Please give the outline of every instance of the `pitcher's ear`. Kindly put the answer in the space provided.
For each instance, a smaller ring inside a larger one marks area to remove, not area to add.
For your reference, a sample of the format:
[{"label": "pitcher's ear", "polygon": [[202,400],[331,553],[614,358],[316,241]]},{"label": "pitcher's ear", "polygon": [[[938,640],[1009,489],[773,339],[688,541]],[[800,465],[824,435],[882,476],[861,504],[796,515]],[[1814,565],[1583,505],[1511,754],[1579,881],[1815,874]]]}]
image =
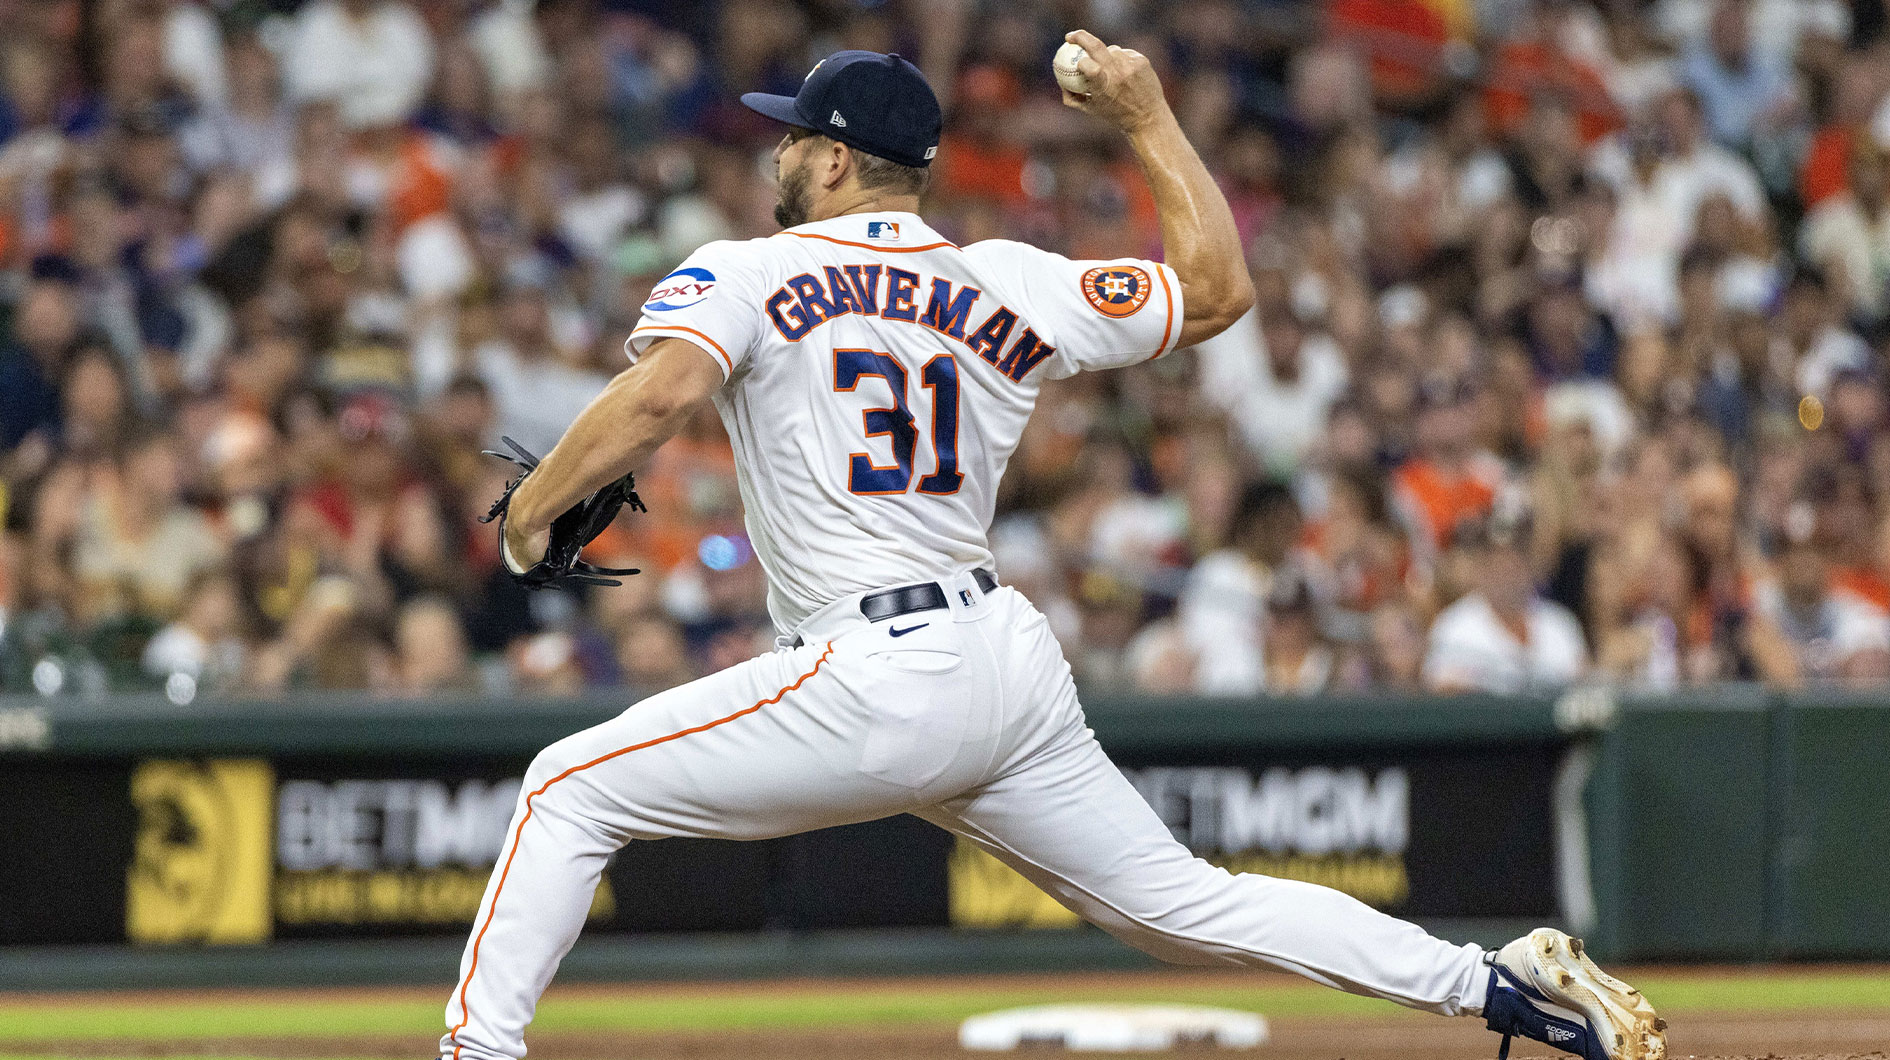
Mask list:
[{"label": "pitcher's ear", "polygon": [[839,186],[856,167],[857,159],[855,152],[851,147],[837,140],[828,139],[827,167],[822,176],[822,186],[830,190]]}]

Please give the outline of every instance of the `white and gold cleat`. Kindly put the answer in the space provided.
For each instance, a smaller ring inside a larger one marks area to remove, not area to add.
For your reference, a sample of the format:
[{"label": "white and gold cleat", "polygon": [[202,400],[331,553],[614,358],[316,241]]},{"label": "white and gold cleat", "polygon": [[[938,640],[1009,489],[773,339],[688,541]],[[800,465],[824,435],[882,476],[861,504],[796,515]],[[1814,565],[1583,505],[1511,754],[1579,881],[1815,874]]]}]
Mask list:
[{"label": "white and gold cleat", "polygon": [[1483,1013],[1488,1028],[1504,1035],[1498,1060],[1507,1060],[1511,1038],[1520,1037],[1541,1042],[1588,1060],[1664,1060],[1666,1054],[1665,1023],[1638,991],[1601,971],[1584,953],[1581,941],[1554,929],[1540,928],[1498,950],[1488,958],[1492,973]]}]

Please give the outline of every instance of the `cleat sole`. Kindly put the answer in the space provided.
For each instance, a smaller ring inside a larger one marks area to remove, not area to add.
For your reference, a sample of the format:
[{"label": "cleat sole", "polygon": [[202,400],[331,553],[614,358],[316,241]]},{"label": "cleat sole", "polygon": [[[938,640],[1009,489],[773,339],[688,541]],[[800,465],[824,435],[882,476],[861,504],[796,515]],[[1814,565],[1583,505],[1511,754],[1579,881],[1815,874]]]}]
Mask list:
[{"label": "cleat sole", "polygon": [[1551,929],[1537,929],[1534,948],[1541,957],[1546,970],[1552,970],[1565,991],[1569,1004],[1585,1013],[1593,1026],[1614,1039],[1610,1060],[1666,1060],[1665,1022],[1638,991],[1605,973],[1586,956],[1581,941]]}]

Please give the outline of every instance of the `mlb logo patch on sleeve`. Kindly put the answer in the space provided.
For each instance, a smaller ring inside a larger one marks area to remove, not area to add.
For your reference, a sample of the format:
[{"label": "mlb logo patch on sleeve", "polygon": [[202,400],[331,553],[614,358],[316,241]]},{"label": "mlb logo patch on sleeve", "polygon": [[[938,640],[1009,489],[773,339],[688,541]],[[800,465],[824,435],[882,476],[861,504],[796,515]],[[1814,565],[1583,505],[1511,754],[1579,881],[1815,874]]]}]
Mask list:
[{"label": "mlb logo patch on sleeve", "polygon": [[676,310],[690,307],[704,300],[716,285],[716,276],[707,269],[690,267],[677,270],[657,282],[645,304],[646,309],[659,311]]},{"label": "mlb logo patch on sleeve", "polygon": [[888,240],[897,240],[900,236],[899,226],[896,222],[878,221],[869,221],[867,227],[867,237],[871,239]]},{"label": "mlb logo patch on sleeve", "polygon": [[1131,266],[1105,266],[1089,270],[1083,277],[1081,283],[1085,298],[1098,313],[1113,318],[1127,317],[1139,311],[1147,301],[1150,293],[1150,278],[1142,268]]}]

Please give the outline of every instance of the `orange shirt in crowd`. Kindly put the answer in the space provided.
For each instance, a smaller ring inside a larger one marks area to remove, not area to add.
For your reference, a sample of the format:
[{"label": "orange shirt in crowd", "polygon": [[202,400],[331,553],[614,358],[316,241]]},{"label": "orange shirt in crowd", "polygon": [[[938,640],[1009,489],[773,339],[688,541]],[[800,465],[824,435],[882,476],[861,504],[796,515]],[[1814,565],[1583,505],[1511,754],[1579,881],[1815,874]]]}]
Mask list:
[{"label": "orange shirt in crowd", "polygon": [[1455,475],[1445,472],[1427,459],[1414,457],[1399,467],[1392,477],[1394,491],[1427,532],[1433,547],[1440,549],[1446,545],[1457,526],[1467,519],[1479,517],[1489,512],[1496,497],[1493,486],[1472,474]]},{"label": "orange shirt in crowd", "polygon": [[1025,197],[1023,178],[1027,157],[1023,150],[1013,145],[986,142],[956,135],[948,135],[942,140],[938,163],[937,188],[945,196],[987,199],[1005,205],[1020,203]]},{"label": "orange shirt in crowd", "polygon": [[1326,9],[1328,25],[1335,38],[1361,49],[1367,56],[1374,90],[1382,99],[1407,100],[1427,94],[1437,83],[1442,67],[1438,57],[1450,38],[1449,25],[1430,5],[1406,0],[1329,0]]},{"label": "orange shirt in crowd", "polygon": [[1890,611],[1890,583],[1879,570],[1869,566],[1840,567],[1834,572],[1832,583],[1835,590],[1849,593],[1885,611]]},{"label": "orange shirt in crowd", "polygon": [[1559,95],[1576,117],[1579,134],[1584,145],[1592,145],[1621,126],[1621,116],[1598,71],[1557,48],[1534,41],[1513,41],[1501,46],[1494,58],[1485,95],[1486,109],[1493,131],[1507,136],[1516,132],[1527,118],[1533,97],[1544,94]]},{"label": "orange shirt in crowd", "polygon": [[1800,195],[1807,213],[1825,200],[1848,189],[1848,162],[1856,133],[1852,127],[1831,124],[1819,130],[1811,142],[1800,170]]},{"label": "orange shirt in crowd", "polygon": [[444,168],[434,156],[434,149],[426,136],[416,133],[406,137],[399,148],[398,160],[393,168],[388,207],[396,231],[400,231],[415,222],[448,209],[451,204],[452,186]]}]

